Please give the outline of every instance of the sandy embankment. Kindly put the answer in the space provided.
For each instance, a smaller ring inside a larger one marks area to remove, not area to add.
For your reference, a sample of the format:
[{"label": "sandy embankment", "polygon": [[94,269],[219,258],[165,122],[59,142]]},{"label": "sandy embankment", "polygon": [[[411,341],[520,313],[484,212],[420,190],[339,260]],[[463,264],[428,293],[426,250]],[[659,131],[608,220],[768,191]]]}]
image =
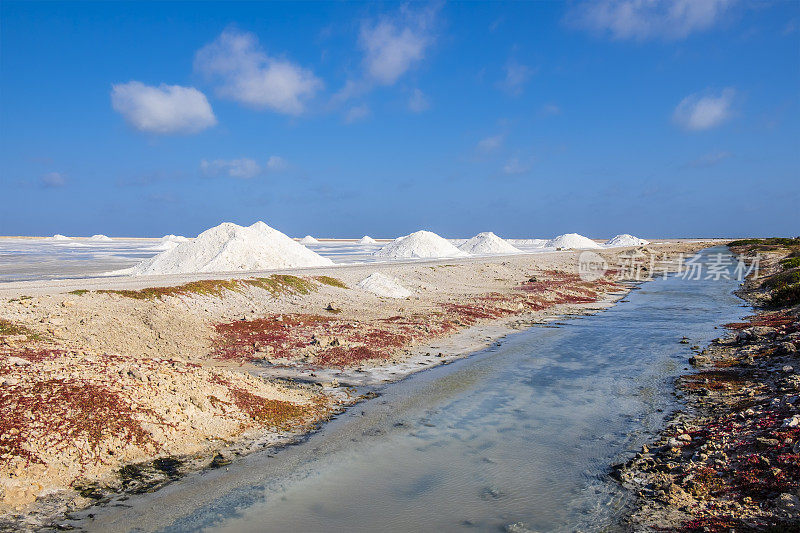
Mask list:
[{"label": "sandy embankment", "polygon": [[[73,508],[91,504],[103,488],[119,490],[167,481],[177,467],[164,459],[145,467],[129,466],[158,457],[179,456],[195,467],[218,466],[229,460],[229,454],[218,454],[238,442],[273,444],[308,429],[354,399],[339,384],[373,384],[391,380],[479,349],[511,331],[563,314],[592,312],[621,297],[625,288],[606,279],[586,283],[576,276],[578,252],[554,253],[424,262],[361,265],[225,276],[192,275],[6,284],[0,288],[0,415],[0,507],[7,517],[31,515],[33,509],[59,510],[65,501]],[[386,299],[355,288],[358,282],[376,270],[396,277],[415,294],[407,299]],[[705,247],[703,243],[651,244],[650,250],[673,257]],[[600,251],[615,266],[631,248]],[[275,380],[283,376],[299,378],[306,382]]]}]

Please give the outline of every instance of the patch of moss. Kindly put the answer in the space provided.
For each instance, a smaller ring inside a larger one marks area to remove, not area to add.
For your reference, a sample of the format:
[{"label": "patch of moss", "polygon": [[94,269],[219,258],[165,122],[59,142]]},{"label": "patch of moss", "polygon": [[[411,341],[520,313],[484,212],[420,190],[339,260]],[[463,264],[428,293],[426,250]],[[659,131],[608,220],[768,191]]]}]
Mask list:
[{"label": "patch of moss", "polygon": [[334,287],[345,289],[348,289],[349,287],[339,279],[327,276],[317,276],[313,278],[320,283]]},{"label": "patch of moss", "polygon": [[78,289],[78,290],[69,291],[68,294],[77,295],[77,296],[81,296],[89,292],[89,290],[82,289]]},{"label": "patch of moss", "polygon": [[276,274],[266,278],[256,278],[243,280],[246,284],[264,289],[276,296],[284,294],[297,294],[306,295],[317,290],[317,287],[313,280],[290,275],[280,275]]},{"label": "patch of moss", "polygon": [[39,340],[41,339],[40,335],[34,332],[28,328],[5,319],[0,319],[0,336],[26,335],[30,340]]},{"label": "patch of moss", "polygon": [[779,307],[792,306],[800,304],[800,282],[782,286],[774,291],[768,303],[769,307]]},{"label": "patch of moss", "polygon": [[780,263],[785,271],[787,270],[800,267],[800,255],[795,257],[788,257],[780,261]]},{"label": "patch of moss", "polygon": [[139,290],[100,290],[98,293],[118,295],[124,297],[142,300],[159,299],[168,296],[195,295],[201,295],[220,296],[225,290],[236,291],[239,287],[239,282],[235,280],[200,280],[177,286],[167,287],[156,287],[146,288]]}]

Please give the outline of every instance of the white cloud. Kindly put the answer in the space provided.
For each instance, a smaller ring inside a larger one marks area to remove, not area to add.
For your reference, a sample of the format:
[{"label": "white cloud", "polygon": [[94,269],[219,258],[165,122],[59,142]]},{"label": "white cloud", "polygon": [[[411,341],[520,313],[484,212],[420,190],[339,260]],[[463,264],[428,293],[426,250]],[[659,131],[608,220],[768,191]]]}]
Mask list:
[{"label": "white cloud", "polygon": [[304,112],[308,101],[323,87],[323,83],[310,71],[287,60],[268,56],[261,47],[256,36],[250,33],[230,29],[224,31],[216,40],[200,49],[195,56],[194,66],[195,70],[218,82],[217,91],[219,95],[258,109],[271,109],[277,112],[293,115],[298,115]]},{"label": "white cloud", "polygon": [[64,175],[58,172],[51,172],[46,174],[41,177],[41,182],[44,187],[51,188],[63,187],[66,183],[66,179]]},{"label": "white cloud", "polygon": [[521,93],[523,88],[534,72],[530,67],[513,62],[510,62],[505,68],[506,73],[505,78],[499,82],[497,86],[511,94],[517,95]]},{"label": "white cloud", "polygon": [[370,108],[365,104],[352,107],[346,112],[344,117],[345,123],[350,124],[364,119],[370,116],[371,112]]},{"label": "white cloud", "polygon": [[124,116],[127,122],[140,131],[162,134],[179,133],[197,133],[216,124],[217,122],[206,96],[195,88],[162,84],[157,87],[149,86],[137,81],[133,81],[126,83],[113,85],[111,94],[112,108]]},{"label": "white cloud", "polygon": [[382,85],[392,85],[401,76],[423,59],[427,48],[433,43],[433,37],[431,29],[436,9],[425,9],[414,13],[405,6],[397,17],[384,17],[378,21],[366,22],[362,24],[359,42],[365,53],[364,66],[369,78]]},{"label": "white cloud", "polygon": [[503,167],[503,173],[510,175],[516,175],[523,174],[529,171],[532,167],[531,163],[527,162],[524,162],[517,158],[511,158]]},{"label": "white cloud", "polygon": [[569,13],[566,20],[573,25],[619,40],[644,40],[656,38],[672,40],[685,38],[693,33],[709,29],[716,23],[735,0],[592,0],[583,2]]},{"label": "white cloud", "polygon": [[477,143],[477,147],[478,151],[487,154],[495,151],[501,147],[504,141],[504,135],[496,135],[485,138],[481,140]]},{"label": "white cloud", "polygon": [[217,177],[224,176],[233,178],[248,179],[255,177],[262,173],[262,168],[255,160],[248,158],[238,158],[240,159],[225,160],[219,159],[211,161],[203,159],[200,164],[200,169],[203,174],[210,177]]},{"label": "white cloud", "polygon": [[251,158],[244,157],[236,159],[225,160],[223,159],[210,160],[203,159],[200,163],[200,170],[202,174],[208,177],[226,177],[244,179],[250,179],[263,174],[268,171],[277,172],[284,170],[288,167],[288,162],[283,158],[274,154],[268,158],[265,164],[261,164]]},{"label": "white cloud", "polygon": [[673,114],[673,121],[686,130],[695,131],[706,130],[718,126],[731,117],[731,108],[735,95],[734,89],[726,88],[717,95],[712,94],[702,95],[698,93],[684,98],[677,106]]},{"label": "white cloud", "polygon": [[288,167],[288,162],[283,158],[279,156],[274,155],[270,156],[265,166],[270,170],[277,171],[282,170]]},{"label": "white cloud", "polygon": [[415,88],[408,102],[408,108],[412,111],[416,113],[420,113],[426,110],[430,107],[430,102],[427,96],[419,89]]}]

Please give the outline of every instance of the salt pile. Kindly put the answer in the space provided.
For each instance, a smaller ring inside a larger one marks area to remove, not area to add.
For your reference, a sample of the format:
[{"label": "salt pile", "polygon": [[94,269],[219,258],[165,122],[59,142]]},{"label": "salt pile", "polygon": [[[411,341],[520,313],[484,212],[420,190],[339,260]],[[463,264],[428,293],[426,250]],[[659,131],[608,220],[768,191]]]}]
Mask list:
[{"label": "salt pile", "polygon": [[162,237],[157,245],[152,249],[161,250],[169,250],[177,246],[178,244],[190,241],[186,237],[170,234]]},{"label": "salt pile", "polygon": [[298,241],[303,245],[312,244],[318,244],[319,242],[317,239],[310,235],[308,235]]},{"label": "salt pile", "polygon": [[94,235],[89,238],[90,241],[101,242],[109,242],[114,240],[109,237],[101,234],[96,234],[98,235]]},{"label": "salt pile", "polygon": [[276,269],[333,265],[332,261],[317,254],[280,232],[259,221],[248,228],[231,223],[224,223],[203,232],[194,240],[180,243],[173,248],[146,260],[131,269],[117,273],[134,275],[167,274]]},{"label": "salt pile", "polygon": [[561,235],[547,242],[547,246],[551,247],[567,249],[594,249],[601,248],[601,246],[592,240],[576,233],[567,234]]},{"label": "salt pile", "polygon": [[50,240],[57,241],[69,241],[73,240],[69,237],[60,234],[56,234],[52,236]]},{"label": "salt pile", "polygon": [[620,247],[639,246],[643,246],[649,244],[649,241],[639,238],[629,234],[621,234],[617,235],[605,243],[605,246],[610,247]]},{"label": "salt pile", "polygon": [[520,250],[498,236],[491,232],[483,232],[468,240],[459,246],[459,249],[465,252],[473,254],[495,254],[522,253]]},{"label": "salt pile", "polygon": [[434,258],[466,256],[467,254],[457,248],[451,243],[433,232],[425,231],[418,231],[409,235],[398,238],[375,252],[375,256],[391,258]]},{"label": "salt pile", "polygon": [[369,245],[378,244],[378,242],[374,239],[369,236],[365,235],[365,236],[361,238],[358,242],[358,244],[365,245]]},{"label": "salt pile", "polygon": [[518,246],[523,246],[527,248],[542,248],[547,246],[548,240],[546,239],[507,239],[507,241],[513,245]]},{"label": "salt pile", "polygon": [[396,278],[376,272],[359,282],[357,286],[363,290],[367,291],[382,297],[395,298],[405,298],[412,295],[413,293],[401,285]]}]

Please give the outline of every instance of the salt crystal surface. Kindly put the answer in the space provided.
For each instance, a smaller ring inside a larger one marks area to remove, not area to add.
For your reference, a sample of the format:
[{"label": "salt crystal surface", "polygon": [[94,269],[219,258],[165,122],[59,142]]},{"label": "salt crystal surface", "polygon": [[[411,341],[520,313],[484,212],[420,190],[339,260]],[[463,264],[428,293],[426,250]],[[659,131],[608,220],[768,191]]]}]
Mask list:
[{"label": "salt crystal surface", "polygon": [[310,235],[308,235],[298,241],[303,245],[310,244],[318,244],[319,242],[317,239]]},{"label": "salt crystal surface", "polygon": [[358,244],[367,245],[378,244],[378,242],[374,239],[369,236],[365,235],[365,236],[361,238],[358,242]]},{"label": "salt crystal surface", "polygon": [[473,254],[498,254],[519,253],[523,252],[498,236],[491,232],[483,232],[468,240],[459,246],[459,249],[465,252]]},{"label": "salt crystal surface", "polygon": [[358,283],[357,286],[363,290],[370,292],[379,296],[393,298],[405,298],[413,294],[413,293],[401,285],[396,278],[375,272]]},{"label": "salt crystal surface", "polygon": [[515,246],[523,246],[527,248],[542,248],[547,246],[548,240],[546,239],[507,239],[505,240]]},{"label": "salt crystal surface", "polygon": [[284,234],[259,221],[248,228],[231,223],[224,223],[203,232],[196,239],[180,243],[176,246],[144,261],[135,267],[117,273],[135,275],[258,270],[321,266],[330,266],[334,262],[315,253]]},{"label": "salt crystal surface", "polygon": [[617,235],[605,243],[605,246],[610,247],[618,247],[639,246],[643,246],[649,244],[649,241],[645,240],[629,234],[621,234]]},{"label": "salt crystal surface", "polygon": [[594,249],[601,248],[601,246],[592,240],[576,233],[571,233],[567,234],[561,235],[547,242],[547,246],[551,247],[567,249]]},{"label": "salt crystal surface", "polygon": [[69,237],[60,234],[56,234],[51,237],[51,240],[56,241],[70,241],[73,240]]},{"label": "salt crystal surface", "polygon": [[432,232],[428,231],[419,231],[396,239],[375,252],[374,255],[379,257],[396,258],[431,258],[454,257],[461,257],[469,255],[457,248],[447,240]]},{"label": "salt crystal surface", "polygon": [[103,242],[109,242],[114,240],[109,237],[101,234],[96,234],[98,235],[94,235],[89,238],[90,241]]}]

